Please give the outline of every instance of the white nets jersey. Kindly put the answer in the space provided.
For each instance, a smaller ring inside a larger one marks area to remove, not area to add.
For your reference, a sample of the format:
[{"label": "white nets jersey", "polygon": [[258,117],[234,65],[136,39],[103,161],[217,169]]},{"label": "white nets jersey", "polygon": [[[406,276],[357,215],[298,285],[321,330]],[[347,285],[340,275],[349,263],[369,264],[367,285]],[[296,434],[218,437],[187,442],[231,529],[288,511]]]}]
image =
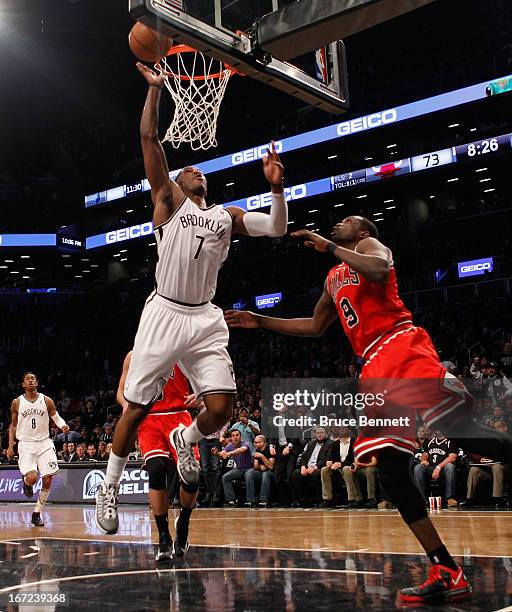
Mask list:
[{"label": "white nets jersey", "polygon": [[19,396],[18,421],[16,429],[16,436],[19,441],[40,441],[49,438],[49,415],[44,395],[40,393],[35,401],[31,402],[26,399],[24,395]]},{"label": "white nets jersey", "polygon": [[167,222],[155,228],[158,252],[158,260],[156,268],[156,290],[159,295],[184,305],[198,305],[210,301],[214,296],[216,290],[218,273],[228,254],[232,230],[232,218],[230,213],[220,205],[212,206],[203,210],[187,197]]}]

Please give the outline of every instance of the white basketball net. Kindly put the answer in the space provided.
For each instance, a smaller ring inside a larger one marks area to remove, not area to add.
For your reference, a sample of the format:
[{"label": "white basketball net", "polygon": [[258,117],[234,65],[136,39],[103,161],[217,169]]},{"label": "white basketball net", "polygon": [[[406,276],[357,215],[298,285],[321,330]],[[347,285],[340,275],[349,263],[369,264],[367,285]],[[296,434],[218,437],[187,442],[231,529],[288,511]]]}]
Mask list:
[{"label": "white basketball net", "polygon": [[221,62],[206,56],[199,51],[188,51],[183,53],[179,52],[162,59],[156,68],[165,75],[165,82],[175,104],[175,112],[170,126],[163,140],[171,143],[173,147],[177,148],[184,143],[190,144],[192,150],[208,149],[217,146],[216,134],[219,111],[232,71]]}]

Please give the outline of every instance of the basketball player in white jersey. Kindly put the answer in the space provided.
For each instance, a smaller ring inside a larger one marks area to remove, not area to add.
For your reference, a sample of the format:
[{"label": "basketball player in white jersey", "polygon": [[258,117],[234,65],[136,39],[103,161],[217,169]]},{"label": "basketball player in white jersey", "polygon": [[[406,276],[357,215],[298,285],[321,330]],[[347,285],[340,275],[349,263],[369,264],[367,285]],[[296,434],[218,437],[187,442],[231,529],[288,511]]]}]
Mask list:
[{"label": "basketball player in white jersey", "polygon": [[148,83],[149,89],[141,121],[141,140],[147,177],[150,183],[154,211],[153,218],[158,250],[155,289],[146,301],[136,337],[124,391],[128,406],[117,425],[104,483],[100,486],[97,497],[96,520],[102,530],[114,534],[118,528],[117,497],[119,483],[140,423],[166,383],[172,365],[178,362],[198,399],[203,399],[206,408],[190,426],[178,426],[169,436],[178,456],[178,472],[185,490],[191,493],[197,491],[200,467],[194,456],[193,445],[208,435],[220,429],[231,418],[234,392],[236,388],[231,360],[227,351],[229,336],[222,310],[211,303],[216,290],[218,272],[227,257],[232,234],[278,237],[287,232],[288,211],[283,188],[284,170],[274,146],[263,160],[263,170],[272,192],[270,214],[248,212],[236,207],[206,206],[207,182],[202,172],[195,167],[185,167],[174,181],[170,179],[166,157],[158,136],[159,101],[165,78],[138,62],[137,67]]},{"label": "basketball player in white jersey", "polygon": [[22,378],[22,385],[24,393],[12,401],[11,408],[12,421],[9,431],[9,444],[6,455],[11,459],[14,455],[14,447],[16,439],[18,440],[19,469],[23,476],[24,488],[25,495],[30,498],[33,496],[33,487],[37,482],[38,470],[42,478],[42,486],[31,522],[36,526],[44,526],[40,513],[49,496],[52,478],[59,470],[55,447],[49,436],[49,418],[53,420],[57,427],[66,433],[70,428],[60,416],[52,399],[42,394],[37,391],[38,383],[37,376],[31,372],[26,372]]}]

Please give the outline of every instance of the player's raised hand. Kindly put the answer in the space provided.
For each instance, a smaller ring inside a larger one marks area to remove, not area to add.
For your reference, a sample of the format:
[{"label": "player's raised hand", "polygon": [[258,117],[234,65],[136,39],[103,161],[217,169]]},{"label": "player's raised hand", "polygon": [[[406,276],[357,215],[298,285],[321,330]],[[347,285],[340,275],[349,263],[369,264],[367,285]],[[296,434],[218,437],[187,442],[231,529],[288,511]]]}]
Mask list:
[{"label": "player's raised hand", "polygon": [[332,242],[317,234],[308,230],[299,230],[292,233],[291,232],[291,236],[295,238],[304,238],[304,245],[310,248],[314,248],[317,252],[328,252],[329,246],[333,244]]},{"label": "player's raised hand", "polygon": [[267,149],[267,153],[263,158],[263,168],[265,177],[271,186],[281,186],[284,179],[284,167],[276,151],[275,144],[272,140],[271,149]]},{"label": "player's raised hand", "polygon": [[256,314],[249,311],[233,310],[227,310],[224,314],[225,321],[230,327],[237,328],[258,328],[259,326],[257,316]]},{"label": "player's raised hand", "polygon": [[136,66],[139,71],[144,77],[150,86],[155,86],[161,88],[163,87],[165,80],[164,74],[158,74],[153,70],[141,62],[137,62]]}]

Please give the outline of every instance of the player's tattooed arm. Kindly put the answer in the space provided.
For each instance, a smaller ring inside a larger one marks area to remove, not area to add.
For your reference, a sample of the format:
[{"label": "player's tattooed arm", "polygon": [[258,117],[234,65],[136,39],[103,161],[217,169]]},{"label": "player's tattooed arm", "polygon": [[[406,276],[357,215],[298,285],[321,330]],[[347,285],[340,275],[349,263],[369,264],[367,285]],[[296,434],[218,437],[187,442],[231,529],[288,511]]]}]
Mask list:
[{"label": "player's tattooed arm", "polygon": [[271,187],[271,201],[270,214],[252,211],[246,212],[238,207],[231,207],[227,209],[233,217],[233,234],[240,234],[255,237],[265,236],[278,237],[285,235],[287,231],[288,219],[288,208],[284,193],[283,183],[284,179],[284,167],[272,141],[271,149],[267,149],[267,153],[263,158],[263,166],[264,174]]},{"label": "player's tattooed arm", "polygon": [[9,444],[6,453],[7,458],[11,461],[14,456],[14,446],[16,442],[16,431],[18,420],[19,401],[17,398],[12,401],[11,406],[11,424],[9,428]]},{"label": "player's tattooed arm", "polygon": [[324,333],[337,317],[337,312],[331,297],[327,290],[326,285],[324,285],[324,290],[316,306],[312,317],[308,318],[304,318],[284,319],[264,316],[248,311],[243,311],[229,310],[225,312],[225,319],[230,327],[241,328],[262,328],[283,334],[308,337],[321,337]]},{"label": "player's tattooed arm", "polygon": [[138,61],[137,68],[149,84],[147,97],[140,124],[140,134],[146,174],[151,186],[151,195],[154,206],[154,224],[159,225],[166,222],[171,214],[180,206],[185,197],[184,193],[177,183],[170,179],[168,165],[164,150],[158,136],[159,105],[161,93],[164,83],[164,75],[157,75],[153,70]]},{"label": "player's tattooed arm", "polygon": [[333,242],[315,233],[308,230],[299,230],[291,234],[292,237],[299,238],[303,238],[305,246],[325,253],[329,252],[349,266],[368,280],[375,283],[381,284],[385,284],[388,278],[390,272],[392,259],[391,251],[376,239],[371,237],[365,238],[358,243],[357,247],[357,251],[338,246]]}]

